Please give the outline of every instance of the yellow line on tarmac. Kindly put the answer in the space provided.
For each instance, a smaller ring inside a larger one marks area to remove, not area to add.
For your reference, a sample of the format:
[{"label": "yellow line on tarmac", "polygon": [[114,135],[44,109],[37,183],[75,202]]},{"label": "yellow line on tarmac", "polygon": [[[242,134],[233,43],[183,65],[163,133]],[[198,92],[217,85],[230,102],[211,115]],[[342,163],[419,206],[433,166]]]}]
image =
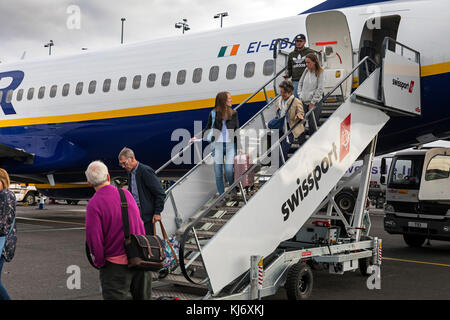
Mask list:
[{"label": "yellow line on tarmac", "polygon": [[79,225],[84,227],[86,225],[83,223],[69,222],[53,220],[41,219],[29,218],[21,217],[17,217],[16,219],[32,221],[43,222],[47,222],[63,224]]},{"label": "yellow line on tarmac", "polygon": [[435,263],[431,262],[427,262],[411,260],[401,259],[394,258],[382,257],[382,260],[394,261],[403,262],[413,263],[430,265],[446,267],[450,267],[450,265],[446,264]]}]

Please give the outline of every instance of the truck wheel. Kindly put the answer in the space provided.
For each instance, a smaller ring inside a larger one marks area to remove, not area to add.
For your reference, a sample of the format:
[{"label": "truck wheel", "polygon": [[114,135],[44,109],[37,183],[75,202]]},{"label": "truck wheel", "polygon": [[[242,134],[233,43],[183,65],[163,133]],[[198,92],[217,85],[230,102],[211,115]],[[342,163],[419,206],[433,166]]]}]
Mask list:
[{"label": "truck wheel", "polygon": [[313,274],[309,266],[305,264],[298,263],[292,266],[291,266],[288,272],[285,287],[287,294],[288,300],[304,300],[309,298],[311,294],[313,286]]},{"label": "truck wheel", "polygon": [[351,214],[353,212],[355,205],[356,200],[355,199],[354,195],[348,192],[342,192],[335,196],[335,201],[342,212],[345,213]]},{"label": "truck wheel", "polygon": [[363,258],[359,259],[359,269],[362,276],[370,276],[371,274],[367,272],[368,267],[371,265],[372,265],[371,260],[372,260],[371,257],[366,257],[368,258]]},{"label": "truck wheel", "polygon": [[24,202],[27,202],[29,206],[30,205],[34,205],[36,200],[35,199],[35,195],[30,192],[26,194],[24,198]]},{"label": "truck wheel", "polygon": [[404,234],[403,236],[404,240],[408,246],[415,248],[417,248],[421,247],[424,243],[426,239],[426,237],[424,236],[420,236],[410,235]]}]

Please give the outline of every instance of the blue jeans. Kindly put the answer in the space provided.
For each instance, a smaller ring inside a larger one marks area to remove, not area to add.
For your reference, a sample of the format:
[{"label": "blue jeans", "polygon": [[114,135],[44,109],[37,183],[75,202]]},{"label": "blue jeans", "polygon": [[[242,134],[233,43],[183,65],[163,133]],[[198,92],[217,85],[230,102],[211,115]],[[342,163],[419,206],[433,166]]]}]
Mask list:
[{"label": "blue jeans", "polygon": [[289,139],[289,143],[286,139],[282,140],[281,145],[281,151],[279,159],[279,167],[280,167],[284,164],[282,160],[281,154],[282,152],[285,162],[287,162],[288,158],[288,151],[290,150],[292,142],[293,142],[294,138],[293,134],[291,133],[286,137]]},{"label": "blue jeans", "polygon": [[236,154],[234,143],[226,143],[216,142],[212,153],[214,161],[214,169],[216,180],[216,185],[220,196],[225,190],[224,180],[224,176],[223,172],[225,168],[225,176],[230,186],[234,181],[234,158]]},{"label": "blue jeans", "polygon": [[292,82],[294,86],[294,91],[293,93],[295,98],[299,98],[298,93],[298,91],[299,81],[292,81]]},{"label": "blue jeans", "polygon": [[1,278],[3,265],[5,261],[5,259],[2,255],[0,258],[0,300],[10,300],[10,298],[6,290],[2,284],[1,282]]}]

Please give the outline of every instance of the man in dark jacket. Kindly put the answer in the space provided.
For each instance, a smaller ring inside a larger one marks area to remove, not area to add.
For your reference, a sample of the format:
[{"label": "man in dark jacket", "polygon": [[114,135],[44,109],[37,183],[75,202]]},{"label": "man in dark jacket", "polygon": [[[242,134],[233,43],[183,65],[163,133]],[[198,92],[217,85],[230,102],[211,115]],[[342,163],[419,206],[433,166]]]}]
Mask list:
[{"label": "man in dark jacket", "polygon": [[129,190],[133,196],[140,210],[142,221],[143,219],[146,234],[153,235],[153,226],[157,221],[161,221],[160,213],[163,211],[165,198],[165,193],[157,176],[152,168],[137,161],[133,151],[128,148],[124,148],[119,154],[119,163],[128,173],[128,178]]},{"label": "man in dark jacket", "polygon": [[289,54],[288,59],[288,63],[287,74],[285,74],[285,78],[291,78],[294,85],[294,96],[298,99],[298,85],[301,77],[306,67],[306,64],[304,60],[305,56],[310,53],[314,53],[315,51],[305,46],[306,42],[306,38],[304,34],[300,34],[295,37],[296,47],[294,51]]}]

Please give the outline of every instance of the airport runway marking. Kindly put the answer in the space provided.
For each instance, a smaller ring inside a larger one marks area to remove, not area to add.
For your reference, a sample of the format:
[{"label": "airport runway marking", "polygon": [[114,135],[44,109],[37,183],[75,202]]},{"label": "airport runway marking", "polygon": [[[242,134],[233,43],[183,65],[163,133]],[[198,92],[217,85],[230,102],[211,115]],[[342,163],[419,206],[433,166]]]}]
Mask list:
[{"label": "airport runway marking", "polygon": [[43,222],[49,222],[53,223],[66,224],[77,225],[85,227],[85,225],[84,223],[70,222],[60,221],[54,220],[40,219],[32,218],[18,217],[15,219],[22,220],[30,221]]},{"label": "airport runway marking", "polygon": [[58,231],[68,231],[81,230],[85,230],[85,228],[83,227],[79,227],[77,228],[61,228],[39,229],[21,230],[20,233],[28,233],[41,232]]},{"label": "airport runway marking", "polygon": [[381,259],[389,261],[406,262],[411,263],[422,264],[438,266],[446,267],[450,267],[450,265],[446,264],[435,263],[431,262],[417,261],[413,260],[401,259],[384,257]]}]

